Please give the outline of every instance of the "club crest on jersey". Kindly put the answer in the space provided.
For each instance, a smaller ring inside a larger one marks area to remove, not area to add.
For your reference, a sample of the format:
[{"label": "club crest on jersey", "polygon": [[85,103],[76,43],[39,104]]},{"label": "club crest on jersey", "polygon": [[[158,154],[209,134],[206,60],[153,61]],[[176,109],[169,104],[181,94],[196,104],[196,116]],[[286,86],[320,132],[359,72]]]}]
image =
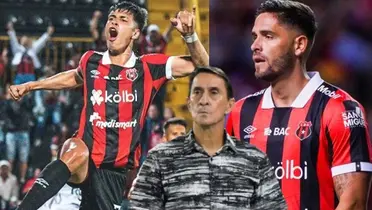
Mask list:
[{"label": "club crest on jersey", "polygon": [[126,78],[131,81],[135,81],[133,80],[137,79],[138,75],[138,73],[136,69],[134,68],[130,69],[127,69],[126,72]]},{"label": "club crest on jersey", "polygon": [[311,135],[312,131],[312,127],[311,129],[312,123],[309,121],[301,121],[298,126],[298,127],[296,131],[296,135],[301,141],[307,138]]}]

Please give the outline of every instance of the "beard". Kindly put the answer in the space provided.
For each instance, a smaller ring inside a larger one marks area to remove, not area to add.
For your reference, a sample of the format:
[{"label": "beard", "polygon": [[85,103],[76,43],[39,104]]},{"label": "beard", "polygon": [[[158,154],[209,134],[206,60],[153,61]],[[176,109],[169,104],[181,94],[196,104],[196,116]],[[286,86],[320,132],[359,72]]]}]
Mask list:
[{"label": "beard", "polygon": [[255,74],[255,78],[263,80],[267,82],[272,82],[276,81],[279,77],[292,70],[295,64],[295,60],[296,58],[293,52],[289,49],[288,49],[286,53],[279,57],[274,60],[273,60],[272,64],[268,63],[268,67],[264,70],[260,72],[256,70]]}]

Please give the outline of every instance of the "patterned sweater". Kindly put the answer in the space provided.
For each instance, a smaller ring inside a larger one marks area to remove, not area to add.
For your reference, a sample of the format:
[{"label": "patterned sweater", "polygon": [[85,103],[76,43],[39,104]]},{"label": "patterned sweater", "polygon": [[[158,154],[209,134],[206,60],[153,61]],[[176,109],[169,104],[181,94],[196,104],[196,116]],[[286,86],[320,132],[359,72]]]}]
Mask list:
[{"label": "patterned sweater", "polygon": [[130,201],[130,209],[136,210],[149,209],[157,210],[162,209],[226,209],[230,210],[241,209],[257,209],[266,210],[287,209],[286,204],[283,198],[279,183],[276,178],[272,167],[266,155],[255,147],[245,142],[237,140],[226,134],[224,146],[212,157],[208,155],[200,145],[195,141],[192,131],[188,135],[179,137],[171,142],[159,144],[150,151],[134,183],[129,197]]}]

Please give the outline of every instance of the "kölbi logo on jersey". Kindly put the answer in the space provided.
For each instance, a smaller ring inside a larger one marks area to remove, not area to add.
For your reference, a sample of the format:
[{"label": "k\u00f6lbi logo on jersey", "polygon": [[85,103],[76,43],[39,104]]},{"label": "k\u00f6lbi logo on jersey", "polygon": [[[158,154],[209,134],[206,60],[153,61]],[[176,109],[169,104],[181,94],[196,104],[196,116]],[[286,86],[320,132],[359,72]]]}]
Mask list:
[{"label": "k\u00f6lbi logo on jersey", "polygon": [[303,163],[303,169],[301,166],[297,165],[294,164],[294,160],[287,160],[283,163],[284,162],[278,162],[274,172],[277,179],[284,179],[282,178],[289,179],[303,179],[301,178],[307,179],[308,175],[307,170],[307,163],[305,160]]},{"label": "k\u00f6lbi logo on jersey", "polygon": [[97,90],[93,89],[92,91],[92,95],[90,98],[91,101],[94,106],[96,104],[101,105],[102,102],[108,103],[112,103],[131,102],[137,102],[138,99],[137,94],[137,90],[134,90],[132,94],[128,91],[127,90],[119,92],[111,93],[110,94],[106,91],[104,91],[104,95],[102,91],[103,90]]}]

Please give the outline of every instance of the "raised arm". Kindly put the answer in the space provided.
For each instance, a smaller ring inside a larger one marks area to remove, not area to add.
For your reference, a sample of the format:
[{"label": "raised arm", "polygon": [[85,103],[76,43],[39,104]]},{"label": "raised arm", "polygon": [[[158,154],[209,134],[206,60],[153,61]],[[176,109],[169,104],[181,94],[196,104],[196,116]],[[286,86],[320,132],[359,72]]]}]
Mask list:
[{"label": "raised arm", "polygon": [[81,74],[78,69],[74,69],[67,71],[63,72],[42,80],[29,82],[23,84],[17,85],[13,85],[9,87],[9,92],[14,100],[18,100],[20,99],[29,92],[34,90],[38,90],[42,89],[47,90],[58,90],[70,88],[74,88],[80,86],[83,82]]},{"label": "raised arm", "polygon": [[47,31],[32,44],[32,49],[35,50],[36,53],[39,53],[45,46],[50,37],[54,32],[54,27],[52,26],[48,26]]},{"label": "raised arm", "polygon": [[12,22],[8,22],[7,26],[9,38],[10,40],[10,44],[13,55],[14,54],[21,50],[21,46],[18,41],[15,30],[14,29],[13,24]]},{"label": "raised arm", "polygon": [[90,32],[92,36],[93,39],[95,40],[99,39],[98,22],[100,18],[102,15],[102,13],[98,10],[97,9],[94,13],[92,18],[90,22]]},{"label": "raised arm", "polygon": [[173,57],[172,64],[171,69],[172,67],[172,77],[181,77],[186,76],[194,70],[196,66],[209,66],[209,56],[206,50],[199,39],[195,31],[195,14],[196,8],[194,5],[192,13],[185,10],[178,13],[177,18],[172,18],[171,22],[174,26],[181,34],[186,43],[191,56],[181,56]]}]

